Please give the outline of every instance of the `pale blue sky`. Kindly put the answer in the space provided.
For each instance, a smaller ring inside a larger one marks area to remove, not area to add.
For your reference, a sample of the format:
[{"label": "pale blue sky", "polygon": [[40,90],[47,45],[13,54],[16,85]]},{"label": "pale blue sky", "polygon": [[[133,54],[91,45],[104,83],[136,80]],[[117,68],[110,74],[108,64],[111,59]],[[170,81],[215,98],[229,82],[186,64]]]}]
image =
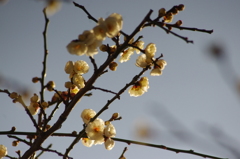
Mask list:
[{"label": "pale blue sky", "polygon": [[[232,77],[233,71],[229,69],[225,59],[218,61],[208,55],[207,48],[213,42],[217,41],[224,45],[230,63],[234,69],[234,75],[239,76],[240,61],[240,34],[239,29],[240,1],[236,0],[227,1],[221,0],[194,0],[184,0],[180,1],[172,0],[140,0],[136,1],[130,0],[101,0],[97,1],[91,0],[86,1],[76,0],[77,3],[84,5],[89,12],[97,19],[101,17],[105,18],[112,13],[116,12],[122,15],[124,20],[123,31],[130,34],[151,8],[154,10],[152,18],[157,16],[158,9],[163,7],[169,9],[174,5],[182,4],[186,6],[185,10],[176,16],[173,21],[182,20],[183,26],[204,29],[214,29],[214,34],[209,34],[197,32],[172,30],[181,35],[187,36],[190,40],[194,40],[194,44],[188,44],[176,37],[167,34],[159,28],[147,28],[137,35],[143,35],[145,44],[152,42],[157,45],[157,57],[162,53],[168,64],[160,77],[150,77],[149,72],[143,75],[149,77],[150,89],[143,96],[136,98],[131,96],[126,92],[121,96],[121,100],[117,101],[111,105],[109,110],[103,113],[100,117],[105,120],[109,119],[112,113],[119,112],[124,119],[113,123],[117,130],[117,138],[121,138],[137,140],[159,144],[181,149],[192,149],[198,152],[220,157],[227,157],[233,159],[237,159],[237,156],[216,142],[220,140],[236,149],[240,146],[239,136],[240,132],[239,116],[240,110],[240,97],[235,88],[236,84]],[[0,84],[0,89],[7,88],[14,91],[13,85],[23,88],[27,87],[35,93],[39,92],[39,84],[31,84],[32,77],[39,76],[42,70],[43,50],[43,40],[42,33],[44,26],[44,19],[42,11],[44,3],[40,1],[26,0],[16,1],[11,0],[0,7],[0,77],[6,80]],[[48,47],[49,51],[47,76],[45,81],[54,80],[58,90],[64,90],[64,82],[68,80],[68,76],[64,71],[65,63],[70,60],[86,60],[92,68],[88,58],[84,56],[78,57],[69,54],[66,49],[66,45],[84,31],[94,27],[95,23],[88,19],[84,12],[70,3],[64,3],[60,12],[50,17],[50,22],[48,30]],[[129,149],[125,155],[128,159],[138,158],[143,159],[147,158],[156,159],[160,158],[169,159],[198,159],[202,157],[190,155],[178,154],[163,150],[116,142],[114,149],[110,151],[105,150],[103,144],[87,148],[78,143],[69,155],[76,158],[118,158],[126,145]],[[13,104],[6,94],[0,94],[1,107],[0,116],[0,131],[9,130],[12,126],[16,126],[18,131],[33,131],[34,129],[29,118],[19,104]],[[83,122],[79,116],[82,110],[90,107],[98,112],[113,95],[98,91],[93,91],[93,97],[82,99],[75,108],[71,115],[58,132],[64,132],[81,131]],[[110,72],[101,77],[95,84],[95,86],[111,90],[116,92],[132,79],[141,69],[134,65],[137,56],[135,53],[127,63],[120,64],[116,72]],[[68,145],[72,142],[74,138],[63,138],[51,137],[43,146],[53,143],[53,149],[64,152]],[[136,137],[136,125],[140,121],[148,124],[153,134],[152,138],[140,139]],[[12,140],[5,136],[0,136],[0,144],[7,145],[10,156],[16,156],[15,151],[19,149],[24,153],[26,146],[21,142],[18,147],[11,147]],[[106,54],[100,52],[95,58],[98,65],[106,58]],[[228,135],[224,137],[210,133],[218,128]],[[41,158],[58,158],[56,154],[46,153]],[[88,80],[93,71],[91,71],[83,77]],[[107,40],[103,42],[113,46],[113,41]],[[46,99],[50,99],[52,94],[48,93]],[[56,116],[64,110],[60,108]]]}]

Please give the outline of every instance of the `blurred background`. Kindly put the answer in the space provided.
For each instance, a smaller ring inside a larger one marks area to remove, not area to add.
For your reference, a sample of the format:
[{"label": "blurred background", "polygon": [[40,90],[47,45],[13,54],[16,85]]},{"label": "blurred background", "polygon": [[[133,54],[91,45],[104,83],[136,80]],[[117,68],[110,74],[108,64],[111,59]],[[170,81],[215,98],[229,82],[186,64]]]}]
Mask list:
[{"label": "blurred background", "polygon": [[[107,121],[113,113],[118,112],[122,116],[122,120],[113,123],[117,131],[117,138],[129,139],[158,144],[181,149],[192,149],[197,152],[224,158],[240,159],[240,141],[239,137],[240,129],[240,80],[239,76],[240,60],[240,31],[239,11],[240,1],[236,0],[226,1],[222,0],[214,1],[201,0],[196,1],[186,0],[179,1],[173,0],[140,0],[136,1],[132,0],[90,0],[86,1],[76,0],[76,2],[82,5],[97,19],[101,17],[105,18],[115,12],[121,14],[123,18],[123,31],[129,35],[141,21],[151,8],[154,12],[150,18],[157,18],[158,10],[163,7],[168,10],[175,5],[184,4],[185,10],[176,15],[172,23],[182,19],[184,27],[196,27],[200,29],[214,30],[213,34],[189,31],[171,30],[194,41],[194,44],[189,44],[157,27],[145,29],[137,35],[143,35],[145,46],[149,43],[155,43],[157,47],[156,57],[163,53],[167,65],[160,77],[151,77],[148,71],[143,75],[149,77],[150,89],[142,97],[130,97],[127,92],[121,95],[121,100],[117,100],[99,117]],[[6,89],[27,94],[39,93],[40,84],[31,82],[33,77],[41,75],[44,50],[42,33],[44,29],[45,22],[42,10],[46,4],[44,0],[23,0],[19,1],[9,0],[0,2],[0,89]],[[91,29],[96,25],[93,21],[88,19],[86,15],[81,9],[77,8],[68,0],[61,4],[57,13],[49,17],[50,21],[47,36],[47,40],[49,53],[48,57],[46,82],[51,80],[55,81],[57,90],[65,90],[64,83],[69,80],[64,68],[67,61],[84,60],[90,64],[91,71],[83,76],[86,80],[93,74],[93,67],[88,57],[70,55],[66,49],[66,45],[85,30]],[[128,147],[125,157],[129,159],[140,158],[189,159],[198,159],[202,157],[179,153],[143,146],[116,142],[115,146],[111,151],[105,150],[104,145],[97,145],[90,148],[84,147],[81,143],[77,144],[71,152],[70,156],[76,158],[119,158],[124,148]],[[20,104],[14,104],[7,94],[1,93],[0,98],[1,103],[0,116],[0,131],[9,131],[13,125],[20,131],[35,131],[33,125]],[[99,111],[113,95],[93,89],[91,97],[84,97],[77,105],[74,110],[58,132],[69,133],[82,130],[82,120],[79,116],[83,109],[89,108]],[[100,77],[94,86],[117,92],[142,70],[134,65],[138,55],[134,54],[128,62],[119,64],[117,71],[107,73]],[[52,148],[64,153],[66,149],[73,139],[69,137],[51,137],[42,145],[46,147],[53,142]],[[20,150],[24,153],[28,148],[24,143],[20,143],[18,147],[11,147],[12,140],[1,134],[0,143],[8,147],[9,156],[17,156],[15,151]],[[106,57],[106,53],[100,52],[94,57],[99,67]],[[39,158],[60,158],[55,154],[46,152]],[[49,124],[53,124],[64,109],[63,104]],[[46,100],[51,100],[53,92],[46,92]],[[102,43],[113,45],[112,41],[108,39]],[[29,103],[29,98],[26,98],[26,103]],[[51,107],[47,112],[51,113]]]}]

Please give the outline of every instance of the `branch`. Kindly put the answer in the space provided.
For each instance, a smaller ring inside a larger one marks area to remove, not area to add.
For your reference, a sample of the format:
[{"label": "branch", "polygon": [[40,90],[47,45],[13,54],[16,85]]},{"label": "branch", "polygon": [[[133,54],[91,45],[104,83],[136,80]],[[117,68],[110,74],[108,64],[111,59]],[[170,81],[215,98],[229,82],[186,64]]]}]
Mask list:
[{"label": "branch", "polygon": [[94,69],[94,73],[97,69],[97,66],[94,58],[90,56],[88,57],[90,58],[92,65],[93,63]]},{"label": "branch", "polygon": [[[47,44],[47,32],[49,21],[49,19],[47,17],[45,7],[43,10],[45,21],[45,25],[43,33],[44,49],[44,58],[42,64],[43,62],[43,71],[42,69],[40,84],[41,82],[41,92],[40,90],[41,103],[44,102],[44,90],[45,88],[44,83],[46,75],[46,71],[47,67],[46,65],[48,53]],[[41,107],[41,110],[39,114],[38,115],[38,125],[41,125],[42,121],[42,117],[43,113],[45,118],[46,116],[46,115],[43,109]]]},{"label": "branch", "polygon": [[[149,143],[142,142],[130,140],[118,138],[111,138],[114,140],[119,142],[123,142],[129,144],[134,144],[146,146],[162,149],[175,152],[178,153],[185,153],[193,155],[200,156],[205,158],[218,159],[228,159],[226,158],[222,158],[213,156],[200,153],[196,152],[193,150],[186,150],[173,148],[162,145],[153,144]],[[7,131],[3,132],[0,132],[0,135],[12,134],[19,135],[38,135],[34,132],[18,132]],[[50,135],[52,136],[56,136],[69,137],[74,137],[78,138],[76,137],[80,136],[72,133],[54,133]],[[46,150],[43,148],[39,148],[44,150]],[[56,151],[54,150],[49,150],[52,151]],[[81,133],[83,131],[82,129]]]},{"label": "branch", "polygon": [[[96,80],[102,73],[109,64],[110,63],[117,57],[126,46],[128,46],[129,41],[139,32],[143,29],[142,28],[146,22],[149,18],[153,11],[151,10],[150,10],[139,25],[137,26],[130,36],[128,36],[124,43],[119,47],[117,49],[107,60],[103,63],[87,82],[84,88],[81,89],[77,95],[75,95],[75,96],[71,102],[68,107],[68,109],[72,109],[73,108],[75,104],[87,91],[92,88],[92,85]],[[116,99],[120,96],[119,95],[123,93],[132,83],[130,85],[126,86],[121,90],[120,90],[118,94],[116,95],[110,100],[108,102],[95,116],[91,121],[95,120],[103,111],[107,109],[110,104]],[[82,138],[85,133],[85,130],[83,129],[84,130],[80,131],[78,135],[67,149],[66,148],[65,156],[68,156],[69,152],[73,149],[74,145]],[[134,82],[141,76],[135,76],[132,81],[134,80]],[[140,73],[142,75],[144,71],[146,68]],[[62,114],[65,115],[65,112]],[[74,105],[70,105],[73,104],[74,104]]]},{"label": "branch", "polygon": [[117,138],[112,138],[113,140],[121,142],[124,142],[130,145],[130,144],[134,144],[146,146],[157,148],[163,149],[165,150],[172,151],[178,153],[185,153],[194,155],[199,156],[206,158],[217,159],[228,159],[226,158],[222,158],[208,155],[196,152],[193,151],[195,150],[185,150],[173,148],[162,145],[159,145],[147,143],[141,142],[130,140],[123,139]]},{"label": "branch", "polygon": [[[99,90],[110,93],[117,95],[115,94],[118,94],[110,90],[105,89],[98,87],[93,86],[92,89]],[[120,99],[120,96],[117,98]]]},{"label": "branch", "polygon": [[[195,31],[206,33],[212,34],[213,32],[213,30],[200,29],[196,28],[185,27],[174,25],[176,24],[164,24],[168,27],[171,27],[176,28],[180,30],[184,30]],[[160,21],[159,23],[161,23]]]},{"label": "branch", "polygon": [[[42,148],[41,146],[40,151],[41,149],[43,154],[44,151],[51,152],[55,153],[60,156],[64,156],[64,154],[61,154],[63,153],[56,151],[58,150],[54,150],[47,148]],[[68,159],[74,159],[72,157],[68,157]]]}]

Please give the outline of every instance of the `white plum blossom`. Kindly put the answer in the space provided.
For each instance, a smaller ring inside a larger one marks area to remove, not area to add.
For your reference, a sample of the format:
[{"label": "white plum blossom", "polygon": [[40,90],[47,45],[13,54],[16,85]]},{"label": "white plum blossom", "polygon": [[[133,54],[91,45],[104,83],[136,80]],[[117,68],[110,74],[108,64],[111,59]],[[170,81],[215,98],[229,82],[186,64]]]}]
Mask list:
[{"label": "white plum blossom", "polygon": [[105,23],[104,24],[104,19],[102,18],[101,17],[98,21],[98,25],[93,28],[94,33],[97,39],[102,41],[105,40],[106,34],[107,29]]},{"label": "white plum blossom", "polygon": [[102,141],[104,139],[103,135],[104,127],[105,125],[103,120],[99,118],[96,119],[92,122],[88,123],[86,128],[85,131],[87,135],[91,140],[95,140],[96,142],[98,141]]},{"label": "white plum blossom", "polygon": [[92,140],[88,138],[81,138],[82,144],[87,147],[91,147],[94,143],[94,140]]},{"label": "white plum blossom", "polygon": [[132,47],[129,48],[120,54],[120,57],[119,62],[123,63],[124,62],[128,61],[129,60],[131,55],[133,55],[134,51]]},{"label": "white plum blossom", "polygon": [[146,54],[142,54],[139,56],[138,57],[135,64],[138,68],[139,67],[144,68],[150,64],[151,63],[147,62],[147,59]]},{"label": "white plum blossom", "polygon": [[130,88],[128,92],[129,92],[130,96],[132,96],[137,97],[143,95],[149,88],[149,84],[148,79],[147,77],[143,77],[138,81]]},{"label": "white plum blossom", "polygon": [[154,67],[150,73],[151,76],[160,76],[162,74],[162,70],[164,69],[167,64],[167,62],[165,60],[161,59],[157,61],[156,64],[155,66],[154,64]]},{"label": "white plum blossom", "polygon": [[84,123],[87,124],[89,123],[90,119],[94,117],[96,114],[96,112],[94,110],[90,109],[84,109],[81,114],[81,117]]},{"label": "white plum blossom", "polygon": [[27,107],[29,111],[32,115],[36,115],[38,112],[40,108],[38,103],[31,102],[29,106]]},{"label": "white plum blossom", "polygon": [[47,3],[47,5],[45,11],[48,16],[50,16],[54,14],[60,10],[62,5],[61,1],[59,0],[48,0]]},{"label": "white plum blossom", "polygon": [[113,139],[109,138],[107,138],[104,144],[106,149],[109,150],[111,150],[115,145],[115,143]]},{"label": "white plum blossom", "polygon": [[74,54],[80,56],[84,55],[87,51],[88,49],[87,45],[85,43],[78,40],[74,40],[72,41],[67,45],[67,49],[70,54]]},{"label": "white plum blossom", "polygon": [[114,126],[112,125],[114,124],[109,123],[104,129],[104,136],[109,137],[115,137],[116,135],[116,130]]},{"label": "white plum blossom", "polygon": [[[143,49],[144,47],[144,42],[142,41],[136,41],[138,42],[134,43],[134,46],[139,47],[137,48]],[[134,48],[134,52],[135,50],[138,55],[140,52],[140,50],[136,48]]]},{"label": "white plum blossom", "polygon": [[154,43],[150,43],[146,46],[145,50],[146,58],[147,58],[147,62],[152,62],[152,58],[154,57],[157,50],[156,45]]},{"label": "white plum blossom", "polygon": [[90,45],[96,40],[95,35],[93,31],[94,30],[85,30],[83,33],[78,36],[79,41],[80,41],[86,44],[87,46]]},{"label": "white plum blossom", "polygon": [[77,74],[74,74],[72,78],[72,81],[74,85],[75,85],[80,89],[85,87],[84,79],[81,75]]},{"label": "white plum blossom", "polygon": [[106,35],[111,38],[115,37],[119,32],[122,28],[123,23],[122,18],[122,16],[120,14],[114,13],[112,14],[108,17],[106,18],[104,22],[105,22],[106,28],[107,30]]},{"label": "white plum blossom", "polygon": [[74,70],[76,73],[81,75],[87,73],[89,70],[89,65],[87,64],[88,63],[82,60],[78,60],[80,61],[76,61],[74,64]]},{"label": "white plum blossom", "polygon": [[65,69],[64,69],[67,74],[72,74],[74,70],[74,62],[72,61],[68,61],[65,66]]},{"label": "white plum blossom", "polygon": [[7,147],[3,145],[0,145],[0,159],[6,156],[8,152],[7,151]]}]

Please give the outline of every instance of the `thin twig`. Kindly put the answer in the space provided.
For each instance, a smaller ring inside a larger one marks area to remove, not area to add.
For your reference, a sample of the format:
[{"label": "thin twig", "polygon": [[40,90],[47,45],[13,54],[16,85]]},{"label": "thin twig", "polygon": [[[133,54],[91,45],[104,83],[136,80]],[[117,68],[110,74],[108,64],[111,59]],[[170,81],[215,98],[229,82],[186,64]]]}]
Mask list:
[{"label": "thin twig", "polygon": [[[196,152],[193,151],[195,150],[185,150],[173,148],[162,145],[151,144],[149,143],[141,142],[130,140],[123,139],[117,138],[112,138],[113,140],[121,142],[124,142],[128,144],[134,144],[146,146],[157,148],[163,149],[165,150],[172,151],[178,153],[185,153],[194,155],[199,156],[206,158],[217,159],[223,159],[225,158],[222,158],[213,156],[200,153]],[[226,157],[225,159],[228,159]]]},{"label": "thin twig", "polygon": [[0,92],[8,94],[8,96],[10,96],[10,92],[6,89],[2,90],[0,88]]},{"label": "thin twig", "polygon": [[[213,30],[200,29],[196,28],[185,27],[174,25],[176,24],[164,24],[168,27],[171,27],[176,28],[180,30],[185,30],[194,31],[206,33],[212,34],[213,32]],[[161,23],[160,21],[159,23]]]},{"label": "thin twig", "polygon": [[48,117],[46,121],[46,124],[50,121],[59,107],[60,103],[61,102],[58,102],[55,107],[52,111],[50,115]]},{"label": "thin twig", "polygon": [[90,58],[92,65],[93,63],[94,69],[94,73],[97,69],[97,65],[94,58],[90,56],[88,57]]},{"label": "thin twig", "polygon": [[41,132],[41,130],[38,125],[36,121],[33,117],[28,108],[26,107],[25,106],[25,110],[33,123],[37,131],[37,132]]},{"label": "thin twig", "polygon": [[[34,158],[37,159],[46,151],[43,150]],[[52,146],[52,144],[48,144],[50,145],[45,149],[50,149]]]},{"label": "thin twig", "polygon": [[[92,86],[92,89],[99,90],[110,93],[117,95],[115,94],[118,94],[110,90],[105,89],[98,87]],[[120,96],[118,98],[120,101]]]},{"label": "thin twig", "polygon": [[[44,151],[51,152],[55,153],[60,156],[64,156],[64,154],[61,154],[63,153],[56,151],[58,150],[54,150],[47,148],[42,148],[41,146],[40,150]],[[66,157],[69,159],[74,159],[71,157]]]},{"label": "thin twig", "polygon": [[[9,135],[8,136],[9,138],[13,138],[28,145],[31,146],[31,143],[25,140],[15,136]],[[35,132],[35,134],[36,134],[36,133]]]},{"label": "thin twig", "polygon": [[[49,21],[48,16],[47,18],[45,7],[43,10],[45,21],[45,25],[43,33],[44,49],[44,58],[42,63],[43,65],[43,71],[42,69],[40,84],[41,82],[41,88],[40,95],[41,103],[44,102],[44,91],[45,87],[44,86],[46,74],[47,65],[46,67],[48,52],[49,54],[47,46],[47,32]],[[41,110],[39,114],[38,115],[38,125],[41,126],[42,120],[42,114],[44,114],[45,113],[43,109],[41,107]]]},{"label": "thin twig", "polygon": [[118,158],[121,159],[123,157],[124,157],[125,152],[128,150],[127,147],[125,147],[120,157]]}]

